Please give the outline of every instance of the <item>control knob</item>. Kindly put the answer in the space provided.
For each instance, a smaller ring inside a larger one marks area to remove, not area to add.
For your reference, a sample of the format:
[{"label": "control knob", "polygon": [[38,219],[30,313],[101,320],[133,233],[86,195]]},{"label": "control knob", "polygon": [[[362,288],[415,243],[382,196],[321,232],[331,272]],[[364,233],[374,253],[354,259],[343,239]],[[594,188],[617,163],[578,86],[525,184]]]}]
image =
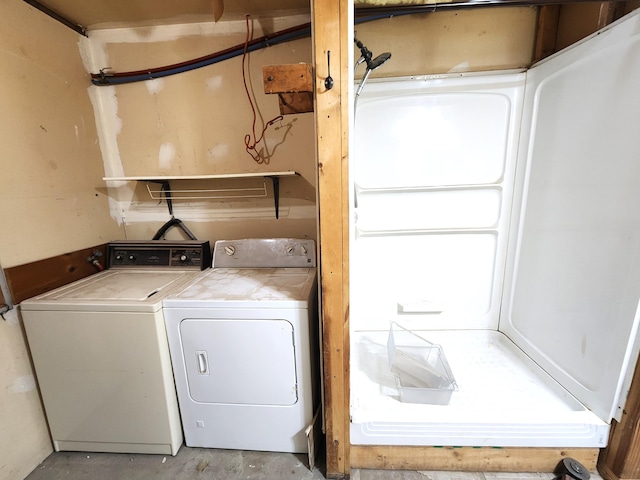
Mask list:
[{"label": "control knob", "polygon": [[226,255],[231,256],[235,255],[236,249],[233,245],[228,245],[224,247],[224,251]]}]

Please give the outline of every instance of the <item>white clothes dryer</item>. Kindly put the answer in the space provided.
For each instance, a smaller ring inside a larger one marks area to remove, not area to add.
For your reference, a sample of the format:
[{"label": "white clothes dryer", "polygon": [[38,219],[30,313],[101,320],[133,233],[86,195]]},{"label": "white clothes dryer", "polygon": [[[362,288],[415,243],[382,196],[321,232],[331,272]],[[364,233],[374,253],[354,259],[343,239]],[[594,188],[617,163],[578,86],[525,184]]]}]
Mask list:
[{"label": "white clothes dryer", "polygon": [[165,317],[186,446],[304,453],[308,450],[305,429],[312,423],[314,410],[314,382],[319,381],[317,339],[317,293],[315,243],[310,240],[284,239],[246,239],[216,242],[212,269],[179,293],[163,300]]},{"label": "white clothes dryer", "polygon": [[55,451],[176,454],[182,444],[183,438],[162,309],[162,299],[170,293],[178,291],[212,265],[209,242],[187,241],[117,241],[107,245],[107,270],[22,302],[20,308]]}]

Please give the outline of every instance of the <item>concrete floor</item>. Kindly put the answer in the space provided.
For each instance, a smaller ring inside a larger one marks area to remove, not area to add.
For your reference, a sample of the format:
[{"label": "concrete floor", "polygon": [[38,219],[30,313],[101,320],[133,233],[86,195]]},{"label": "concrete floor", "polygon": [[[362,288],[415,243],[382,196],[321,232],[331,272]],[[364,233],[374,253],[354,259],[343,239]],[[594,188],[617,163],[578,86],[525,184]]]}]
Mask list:
[{"label": "concrete floor", "polygon": [[[175,457],[158,455],[58,452],[51,455],[24,480],[218,480],[246,479],[265,480],[322,480],[326,478],[323,459],[318,460],[318,466],[309,471],[306,455],[278,453],[191,448],[183,446]],[[551,480],[555,476],[549,472],[520,474],[516,473],[456,472],[355,470],[351,472],[351,480]],[[600,475],[591,473],[591,480],[601,480]]]}]

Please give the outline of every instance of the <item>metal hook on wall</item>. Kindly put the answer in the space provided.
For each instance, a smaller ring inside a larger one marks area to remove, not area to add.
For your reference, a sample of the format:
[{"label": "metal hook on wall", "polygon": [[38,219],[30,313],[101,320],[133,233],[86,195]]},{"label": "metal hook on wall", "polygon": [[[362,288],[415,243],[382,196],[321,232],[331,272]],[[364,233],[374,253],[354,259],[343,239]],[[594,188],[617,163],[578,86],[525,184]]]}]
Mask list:
[{"label": "metal hook on wall", "polygon": [[332,89],[334,85],[334,81],[330,73],[330,51],[327,51],[328,71],[328,75],[325,79],[324,84],[326,89],[328,90]]}]

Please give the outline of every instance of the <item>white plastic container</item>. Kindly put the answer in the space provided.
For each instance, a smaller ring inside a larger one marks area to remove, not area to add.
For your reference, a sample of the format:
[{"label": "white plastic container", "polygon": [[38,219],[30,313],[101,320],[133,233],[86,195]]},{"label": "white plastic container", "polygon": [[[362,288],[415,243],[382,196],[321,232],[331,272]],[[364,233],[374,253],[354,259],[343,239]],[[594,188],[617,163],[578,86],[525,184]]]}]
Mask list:
[{"label": "white plastic container", "polygon": [[389,366],[396,379],[400,401],[410,403],[418,403],[444,405],[449,404],[452,393],[458,388],[441,346],[430,342],[392,321],[387,344]]}]

